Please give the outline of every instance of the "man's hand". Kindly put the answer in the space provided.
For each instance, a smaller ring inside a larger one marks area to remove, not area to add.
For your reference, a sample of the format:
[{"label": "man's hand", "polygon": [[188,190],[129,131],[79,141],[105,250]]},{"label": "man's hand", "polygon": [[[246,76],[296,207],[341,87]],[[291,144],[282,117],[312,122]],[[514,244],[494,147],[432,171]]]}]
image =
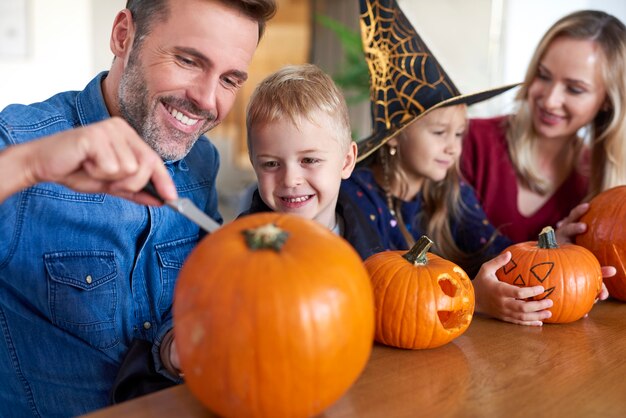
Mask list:
[{"label": "man's hand", "polygon": [[153,182],[157,190],[164,199],[174,199],[178,196],[175,187],[161,159],[137,134],[123,119],[115,117],[91,125],[61,132],[41,139],[7,148],[0,156],[7,172],[10,164],[15,179],[13,187],[6,189],[4,197],[0,192],[0,201],[11,193],[40,182],[56,182],[80,192],[93,193],[111,193],[144,204],[160,205],[158,201],[147,194],[140,192],[149,180]]}]

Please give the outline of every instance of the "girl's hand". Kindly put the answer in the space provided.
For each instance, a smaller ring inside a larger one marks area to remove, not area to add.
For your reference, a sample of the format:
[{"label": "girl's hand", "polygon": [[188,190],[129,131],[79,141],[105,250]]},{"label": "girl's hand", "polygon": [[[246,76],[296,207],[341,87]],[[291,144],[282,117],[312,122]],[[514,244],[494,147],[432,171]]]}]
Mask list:
[{"label": "girl's hand", "polygon": [[543,321],[551,316],[551,312],[547,310],[554,304],[549,298],[538,301],[526,301],[526,299],[542,294],[545,290],[543,286],[519,287],[499,281],[495,274],[497,270],[507,264],[511,258],[511,253],[507,251],[482,265],[481,269],[473,281],[476,297],[476,311],[483,313],[504,321],[522,325],[539,326],[543,325]]}]

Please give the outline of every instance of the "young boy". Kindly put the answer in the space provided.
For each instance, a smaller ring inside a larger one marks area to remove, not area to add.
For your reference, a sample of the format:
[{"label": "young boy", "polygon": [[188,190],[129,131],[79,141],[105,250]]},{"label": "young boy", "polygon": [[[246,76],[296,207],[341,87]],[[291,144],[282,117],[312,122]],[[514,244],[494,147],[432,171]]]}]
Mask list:
[{"label": "young boy", "polygon": [[258,190],[254,193],[250,209],[241,215],[266,211],[275,211],[293,214],[317,221],[350,242],[363,259],[382,249],[378,236],[358,209],[340,193],[341,180],[349,177],[354,169],[357,153],[357,146],[351,139],[348,111],[344,98],[330,77],[312,63],[296,66],[287,66],[269,76],[257,86],[249,102],[247,112],[247,126],[249,155],[258,180]]}]

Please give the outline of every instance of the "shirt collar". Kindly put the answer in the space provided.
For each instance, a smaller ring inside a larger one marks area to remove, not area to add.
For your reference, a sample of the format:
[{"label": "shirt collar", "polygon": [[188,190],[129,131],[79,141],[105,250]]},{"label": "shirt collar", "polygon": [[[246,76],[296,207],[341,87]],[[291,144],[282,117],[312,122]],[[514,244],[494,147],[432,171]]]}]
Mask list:
[{"label": "shirt collar", "polygon": [[109,71],[103,71],[96,76],[87,86],[84,90],[79,93],[76,98],[76,105],[81,125],[82,126],[101,121],[110,117],[110,114],[106,106],[102,90],[102,82],[107,75]]}]

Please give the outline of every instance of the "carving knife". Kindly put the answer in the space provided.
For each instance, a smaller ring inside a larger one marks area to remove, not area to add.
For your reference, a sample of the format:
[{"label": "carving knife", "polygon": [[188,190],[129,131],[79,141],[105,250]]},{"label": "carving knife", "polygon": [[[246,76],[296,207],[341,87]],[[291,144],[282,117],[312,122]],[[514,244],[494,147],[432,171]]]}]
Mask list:
[{"label": "carving knife", "polygon": [[221,225],[201,210],[188,198],[180,198],[172,200],[165,200],[159,195],[151,181],[142,190],[187,218],[196,224],[208,233],[210,233],[221,227]]}]

